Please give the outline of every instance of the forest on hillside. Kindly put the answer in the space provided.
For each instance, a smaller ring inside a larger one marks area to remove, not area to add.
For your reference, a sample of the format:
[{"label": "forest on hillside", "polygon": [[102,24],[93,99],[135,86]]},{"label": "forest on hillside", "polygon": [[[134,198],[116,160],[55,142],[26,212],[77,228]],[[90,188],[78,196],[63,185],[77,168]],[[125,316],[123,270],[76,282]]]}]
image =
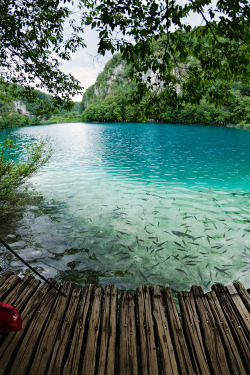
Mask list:
[{"label": "forest on hillside", "polygon": [[[217,82],[211,82],[210,90],[202,97],[199,104],[184,103],[174,106],[162,100],[160,105],[155,105],[153,97],[152,106],[150,106],[150,97],[144,97],[138,104],[134,99],[134,95],[137,89],[137,82],[131,81],[129,72],[130,68],[122,59],[121,54],[116,54],[106,65],[102,73],[98,76],[95,84],[88,88],[84,94],[80,108],[82,112],[82,120],[86,122],[128,122],[149,121],[179,123],[189,123],[223,125],[229,124],[247,127],[250,122],[250,85],[244,85],[239,82],[221,82],[218,78]],[[222,105],[217,105],[210,102],[211,92],[219,92],[222,84],[228,86],[228,97]]]},{"label": "forest on hillside", "polygon": [[[13,98],[11,94],[11,87],[6,101],[6,92],[3,100],[0,93],[0,129],[11,128],[34,125],[47,123],[81,121],[79,110],[80,103],[75,103],[74,108],[70,111],[63,108],[58,108],[51,110],[52,97],[40,91],[36,90],[37,99],[33,102],[23,96],[23,88],[19,86],[19,96]],[[15,103],[18,102],[26,109],[26,113],[20,113],[21,111],[16,108]],[[41,108],[43,111],[41,114]]]}]

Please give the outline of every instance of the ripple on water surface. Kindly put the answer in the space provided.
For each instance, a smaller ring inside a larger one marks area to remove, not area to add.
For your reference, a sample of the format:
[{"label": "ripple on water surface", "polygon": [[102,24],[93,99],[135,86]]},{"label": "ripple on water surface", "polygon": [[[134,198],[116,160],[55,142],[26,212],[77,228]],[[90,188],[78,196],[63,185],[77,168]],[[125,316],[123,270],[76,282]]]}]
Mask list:
[{"label": "ripple on water surface", "polygon": [[[242,137],[234,133],[233,148],[222,129],[181,126],[177,133],[174,125],[132,125],[71,125],[19,129],[18,135],[21,140],[23,135],[35,137],[40,134],[48,134],[54,145],[55,153],[50,163],[32,181],[44,197],[40,205],[31,207],[25,212],[16,229],[19,238],[10,235],[9,242],[21,255],[46,276],[51,276],[63,280],[72,280],[80,284],[90,282],[103,286],[109,283],[115,283],[121,288],[134,288],[141,284],[151,284],[168,285],[177,290],[189,289],[192,284],[200,284],[206,291],[215,282],[227,283],[239,279],[249,288],[250,252],[250,214],[249,191],[250,161],[248,156],[243,154],[242,148],[249,146],[249,138],[245,137],[239,152],[247,165],[242,166],[239,158],[230,154],[227,165],[215,157],[222,154],[222,139],[215,146],[216,137],[225,136],[224,161],[230,146],[232,150]],[[24,273],[21,263],[8,256],[9,266]],[[195,138],[192,152],[190,131]],[[211,140],[204,143],[204,137]],[[211,152],[215,154],[212,162]],[[10,234],[5,227],[6,236]]]}]

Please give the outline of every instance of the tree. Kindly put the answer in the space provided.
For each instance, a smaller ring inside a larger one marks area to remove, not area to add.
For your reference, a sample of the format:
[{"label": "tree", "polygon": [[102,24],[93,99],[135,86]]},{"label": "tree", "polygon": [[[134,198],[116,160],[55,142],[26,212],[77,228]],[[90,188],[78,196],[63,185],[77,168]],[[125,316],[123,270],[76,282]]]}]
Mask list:
[{"label": "tree", "polygon": [[[250,8],[248,0],[237,1],[233,0],[217,0],[214,6],[213,0],[187,0],[182,6],[179,1],[171,0],[112,0],[92,1],[82,0],[86,8],[83,15],[84,23],[99,31],[99,53],[103,54],[107,51],[120,52],[123,58],[131,67],[130,73],[132,78],[138,82],[135,98],[139,103],[143,95],[148,98],[148,107],[152,106],[152,102],[160,108],[165,101],[176,107],[180,102],[193,103],[198,103],[204,95],[212,83],[220,79],[220,87],[216,90],[210,90],[210,101],[219,104],[223,103],[228,97],[229,84],[234,81],[239,81],[246,83],[249,79],[249,67],[250,55],[249,46],[250,34],[249,22]],[[200,27],[192,27],[185,18],[193,13],[200,16],[204,24]]]},{"label": "tree", "polygon": [[[64,60],[69,60],[71,53],[76,51],[77,48],[84,45],[83,39],[81,34],[83,30],[82,27],[77,25],[73,18],[74,14],[72,9],[72,1],[66,0],[1,0],[0,25],[0,33],[1,37],[0,52],[0,90],[2,98],[7,98],[11,93],[14,98],[18,90],[19,84],[26,89],[21,94],[30,100],[38,100],[37,93],[34,88],[46,89],[49,94],[53,96],[52,103],[46,103],[47,107],[47,111],[55,107],[63,106],[69,109],[74,104],[70,98],[81,91],[80,83],[71,74],[67,75],[60,71],[60,62]],[[69,35],[67,38],[64,31],[66,21],[68,24]]]},{"label": "tree", "polygon": [[29,177],[36,173],[47,162],[51,156],[52,150],[50,145],[42,139],[39,141],[35,141],[28,144],[26,148],[26,152],[21,151],[25,155],[23,160],[16,161],[16,154],[18,153],[18,149],[13,140],[8,136],[5,141],[0,146],[0,217],[10,213],[22,200],[24,190],[20,190]]}]

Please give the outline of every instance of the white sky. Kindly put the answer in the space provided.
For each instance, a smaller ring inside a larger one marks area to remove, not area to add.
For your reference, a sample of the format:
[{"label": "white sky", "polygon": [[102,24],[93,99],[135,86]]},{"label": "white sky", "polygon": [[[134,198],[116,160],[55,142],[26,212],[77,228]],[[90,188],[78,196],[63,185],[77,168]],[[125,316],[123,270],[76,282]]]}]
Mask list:
[{"label": "white sky", "polygon": [[[67,74],[70,73],[77,79],[79,80],[81,84],[84,88],[84,91],[89,87],[95,83],[98,74],[103,70],[106,63],[110,60],[112,56],[111,54],[107,54],[107,56],[103,56],[97,55],[98,41],[98,37],[97,33],[89,28],[86,28],[84,36],[84,39],[87,46],[86,48],[82,48],[76,53],[72,55],[71,61],[66,62],[62,64],[61,70]],[[74,101],[81,101],[83,95],[79,95],[73,98]]]}]

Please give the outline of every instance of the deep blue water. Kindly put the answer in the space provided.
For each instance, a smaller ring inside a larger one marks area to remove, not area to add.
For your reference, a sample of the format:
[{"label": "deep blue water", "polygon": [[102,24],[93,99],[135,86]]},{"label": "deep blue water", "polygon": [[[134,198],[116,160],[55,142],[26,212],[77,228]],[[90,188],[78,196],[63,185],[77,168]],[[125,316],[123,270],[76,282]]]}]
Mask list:
[{"label": "deep blue water", "polygon": [[[4,227],[4,234],[22,255],[47,276],[52,276],[62,280],[70,279],[79,283],[92,282],[103,286],[108,283],[116,283],[122,288],[134,288],[143,283],[169,285],[176,290],[187,289],[193,284],[201,284],[206,290],[215,282],[228,282],[238,279],[249,286],[250,252],[250,132],[231,128],[219,128],[208,126],[160,124],[86,124],[80,123],[30,127],[11,130],[17,142],[21,145],[43,136],[51,142],[54,150],[53,157],[37,176],[30,180],[43,199],[40,205],[28,207],[14,234]],[[21,273],[25,272],[23,266],[13,258],[9,258],[10,265]],[[9,130],[0,133],[3,138]]]}]

